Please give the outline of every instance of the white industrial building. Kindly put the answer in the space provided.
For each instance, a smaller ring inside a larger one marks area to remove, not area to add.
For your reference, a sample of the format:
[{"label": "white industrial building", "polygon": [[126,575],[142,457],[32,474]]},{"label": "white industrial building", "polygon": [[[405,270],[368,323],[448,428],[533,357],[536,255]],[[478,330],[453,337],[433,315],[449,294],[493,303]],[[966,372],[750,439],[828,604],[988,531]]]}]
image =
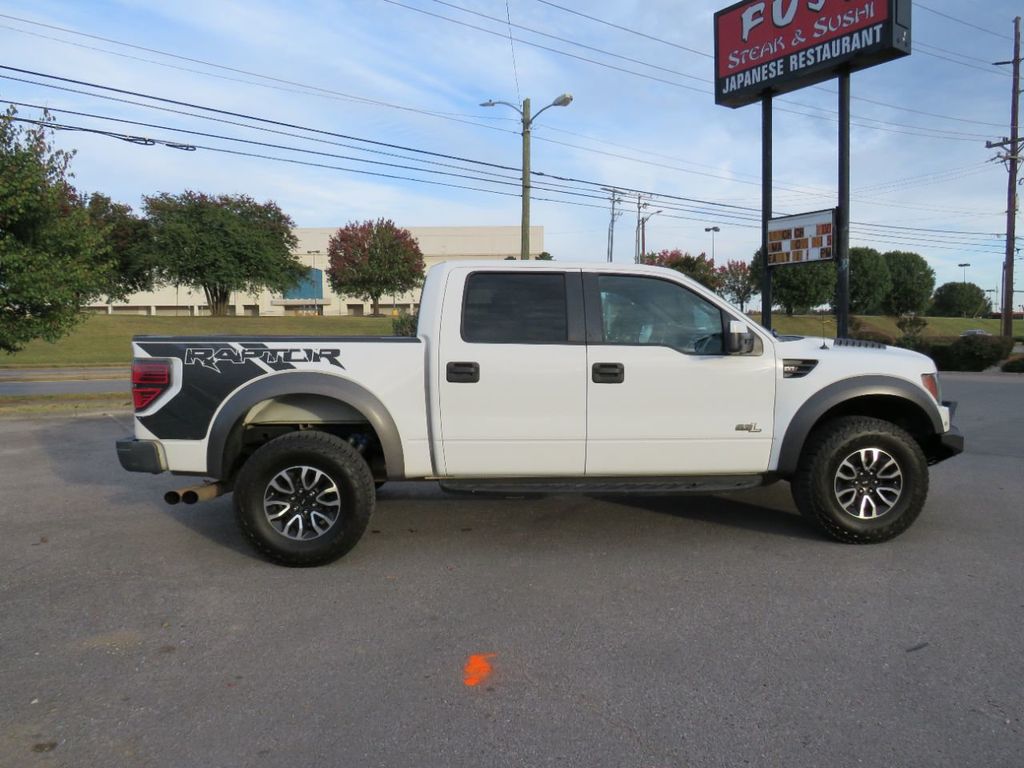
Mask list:
[{"label": "white industrial building", "polygon": [[[370,304],[358,298],[336,295],[330,288],[326,274],[328,263],[327,249],[329,239],[337,230],[337,227],[297,228],[293,231],[299,241],[294,252],[310,270],[307,279],[295,289],[282,295],[265,291],[257,294],[233,293],[229,313],[237,315],[278,316],[304,314],[333,315],[362,315],[370,313]],[[423,253],[426,268],[443,261],[460,260],[518,258],[521,246],[520,226],[480,226],[476,227],[408,227]],[[96,303],[89,308],[94,312],[111,314],[189,316],[208,315],[209,311],[204,294],[184,286],[167,285],[153,291],[134,294],[125,302],[110,304]],[[416,308],[419,295],[418,291],[403,295],[381,297],[380,308],[383,313],[390,314],[393,310]],[[530,254],[533,259],[543,251],[543,226],[530,228]]]}]

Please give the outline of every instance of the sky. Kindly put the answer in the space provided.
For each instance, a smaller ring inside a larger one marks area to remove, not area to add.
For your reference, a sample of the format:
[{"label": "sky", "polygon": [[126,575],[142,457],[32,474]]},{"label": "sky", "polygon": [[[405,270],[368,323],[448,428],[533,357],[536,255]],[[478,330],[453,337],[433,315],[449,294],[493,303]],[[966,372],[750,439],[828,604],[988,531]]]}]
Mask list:
[{"label": "sky", "polygon": [[[54,138],[59,147],[75,150],[75,185],[83,192],[99,191],[139,209],[143,195],[189,189],[274,200],[301,226],[342,226],[350,221],[386,217],[403,226],[519,225],[521,125],[513,108],[479,106],[488,99],[532,103],[534,114],[565,91],[575,97],[570,106],[549,108],[533,124],[532,169],[557,178],[534,178],[531,224],[544,226],[544,247],[559,260],[605,260],[611,211],[608,188],[647,191],[647,248],[711,253],[713,225],[715,262],[750,258],[760,242],[761,109],[716,107],[713,94],[713,14],[727,2],[559,0],[293,0],[285,4],[250,0],[90,0],[0,0],[0,64],[36,74],[0,68],[0,109],[16,101],[20,117],[36,119],[45,105],[59,124],[158,140],[152,146],[98,133],[62,130]],[[851,245],[921,252],[937,272],[937,284],[966,278],[998,296],[1005,239],[1007,171],[984,142],[1009,135],[1011,68],[991,63],[1012,58],[1012,22],[1020,0],[986,0],[985,4],[931,0],[913,5],[913,55],[853,74]],[[774,206],[777,216],[831,208],[837,203],[837,95],[834,81],[774,99]],[[634,259],[637,198],[628,191],[614,229],[614,260],[626,264]]]}]

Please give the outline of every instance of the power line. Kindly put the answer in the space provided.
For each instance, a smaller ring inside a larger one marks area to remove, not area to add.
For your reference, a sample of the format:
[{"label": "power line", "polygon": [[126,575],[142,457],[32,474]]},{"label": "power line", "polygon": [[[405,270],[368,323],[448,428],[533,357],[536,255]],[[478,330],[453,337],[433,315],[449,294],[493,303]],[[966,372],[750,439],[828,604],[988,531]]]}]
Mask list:
[{"label": "power line", "polygon": [[[697,76],[644,61],[585,44],[560,36],[522,25],[509,22],[510,25],[522,30],[608,56],[683,77],[706,83],[711,83],[710,79]],[[457,5],[446,0],[433,0],[435,3],[498,23],[502,23],[500,19],[486,14]],[[456,23],[462,23],[452,19],[447,19]],[[448,18],[439,16],[439,18]]]},{"label": "power line", "polygon": [[916,2],[915,7],[946,19],[988,34],[1007,40],[1011,39],[1008,35],[988,29],[931,8],[920,2]]},{"label": "power line", "polygon": [[[606,63],[516,37],[511,38],[519,43],[578,60],[645,79],[704,94],[709,95],[711,91],[680,83]],[[402,3],[397,0],[382,0],[386,3],[488,34],[504,38],[503,34],[476,25]]]},{"label": "power line", "polygon": [[[438,157],[471,164],[481,165],[499,170],[510,171],[518,171],[518,168],[463,157],[371,140],[364,139],[347,135],[259,117],[168,99],[147,94],[132,92],[106,86],[28,71],[28,74],[51,78],[97,88],[170,103],[202,110],[212,111],[221,114],[238,117],[259,122],[264,122],[319,134],[324,134],[361,142],[367,142],[371,144],[429,156],[434,158]],[[620,187],[625,192],[641,193],[667,200],[673,200],[686,203],[712,207],[717,210],[713,212],[704,210],[700,212],[717,216],[730,215],[723,212],[729,210],[747,212],[756,212],[757,208],[728,204],[719,202],[655,192],[648,190],[642,190]],[[545,184],[549,184],[548,191],[559,192],[566,194],[582,194],[557,188],[557,182],[565,182],[571,184],[583,184],[593,186],[604,186],[604,183],[541,172],[535,173]],[[295,148],[272,144],[265,142],[256,142],[181,129],[169,128],[165,126],[157,126],[171,130],[178,131],[235,141],[236,140],[258,145],[289,150],[295,150]],[[153,126],[153,124],[145,124],[134,121],[126,121],[119,118],[106,118],[102,116],[85,113],[78,113],[98,119],[111,119],[129,123]],[[271,131],[302,139],[323,141],[323,139],[298,135],[280,131]],[[426,161],[416,158],[414,162],[447,165],[458,170],[471,170],[432,161]],[[231,123],[242,127],[263,130],[272,130],[259,126],[253,126],[240,123]],[[196,115],[192,113],[180,113],[206,119],[220,120],[220,118],[213,118],[203,115]],[[353,159],[359,162],[369,162],[362,158],[351,158],[327,154],[329,156],[340,157],[344,159]],[[370,150],[360,147],[355,147],[360,151],[374,151],[380,153],[380,150]],[[430,169],[414,168],[413,170],[431,173]],[[495,183],[491,180],[474,177],[474,180]],[[4,68],[23,72],[27,71],[1,65]],[[386,164],[395,167],[400,167],[404,169],[410,169],[406,166],[396,166],[396,164]],[[153,105],[139,104],[141,106],[146,106],[162,109]],[[514,177],[501,176],[502,179],[514,179]],[[407,157],[397,156],[403,159],[413,159]],[[488,171],[493,176],[497,175],[492,171]],[[30,105],[34,108],[39,108],[38,105]],[[500,183],[515,183],[506,181]],[[757,217],[750,217],[751,221]],[[298,149],[297,151],[310,151]],[[128,102],[135,104],[139,102]],[[179,110],[170,110],[175,112]]]},{"label": "power line", "polygon": [[[470,117],[481,120],[504,121],[510,122],[514,119],[499,116],[467,115],[459,117],[460,113],[441,112],[400,105],[322,88],[316,86],[297,83],[295,88],[222,75],[197,69],[177,65],[84,44],[0,24],[0,28],[6,29],[34,37],[134,61],[142,62],[169,69],[191,73],[226,81],[246,84],[282,92],[378,106],[422,115],[515,135],[515,131],[481,123],[463,118]],[[253,76],[267,79],[271,81],[286,82],[269,76],[254,74]],[[164,55],[191,61],[188,57],[181,57],[165,52],[158,52]],[[232,71],[232,68],[210,63],[209,66],[216,67]],[[120,45],[132,45],[127,43],[116,43]]]},{"label": "power line", "polygon": [[919,47],[924,47],[936,51],[990,66],[992,63],[986,58],[977,57],[940,47],[918,41],[914,44]]},{"label": "power line", "polygon": [[955,59],[925,50],[920,50],[919,53],[928,56],[956,64],[968,68],[999,76],[1008,76],[1007,73],[990,68],[986,68],[973,64],[967,62],[959,61]]},{"label": "power line", "polygon": [[[310,90],[345,99],[389,108],[441,117],[464,117],[477,119],[506,120],[512,119],[495,116],[483,116],[421,109],[370,98],[261,73],[132,43],[21,17],[0,13],[0,17],[19,22],[146,52],[221,70],[258,78],[290,86]],[[42,35],[13,27],[2,25],[6,29],[74,46],[118,56],[125,55],[111,50],[80,45],[68,40]],[[136,60],[163,66],[171,65],[144,58],[130,57]],[[185,71],[212,77],[218,77],[212,73],[189,69]],[[241,80],[235,82],[251,82]]]},{"label": "power line", "polygon": [[481,160],[475,160],[454,155],[407,147],[401,145],[349,135],[323,129],[312,128],[295,124],[197,104],[89,82],[0,64],[0,68],[36,77],[40,77],[113,92],[191,108],[228,116],[326,135],[388,148],[405,150],[427,155],[483,165],[506,170],[519,170],[513,167]]},{"label": "power line", "polygon": [[[399,105],[324,88],[266,75],[172,53],[86,33],[66,28],[34,21],[6,14],[0,14],[0,18],[9,18],[23,23],[34,24],[44,27],[137,49],[228,71],[241,73],[274,82],[292,85],[306,90],[298,90],[235,78],[227,77],[185,67],[180,67],[161,62],[85,45],[4,25],[0,25],[7,29],[57,42],[156,65],[216,78],[305,95],[313,95],[321,97],[338,98],[411,112],[508,133],[515,133],[515,131],[460,118],[488,119],[487,117],[434,111]],[[882,124],[880,125],[861,125],[860,127],[906,135],[919,136],[930,138],[954,138],[951,136],[935,135],[945,133],[956,133],[922,126],[916,126],[869,118],[860,118]],[[941,119],[985,125],[991,127],[1001,127],[1002,124],[967,119],[918,110],[860,97],[853,97],[859,100],[877,105]],[[589,46],[520,25],[514,25],[520,28],[586,48],[662,70],[701,81],[711,83],[706,79],[697,77],[639,60],[620,56],[611,52]],[[499,34],[489,30],[408,6],[392,2],[397,5],[445,20],[491,34]],[[502,23],[500,19],[482,14],[439,0],[434,1]],[[899,131],[892,131],[884,127],[886,125],[907,128],[915,132]],[[633,74],[642,77],[649,77],[623,68],[611,67],[629,74]],[[571,56],[574,55],[544,46],[538,46],[546,50]],[[583,57],[582,60],[602,66],[610,66]],[[682,87],[687,87],[657,78],[655,79]]]},{"label": "power line", "polygon": [[[593,16],[581,12],[546,0],[538,0],[540,3],[583,18],[651,40],[684,50],[697,55],[708,58],[714,58],[712,53],[686,47],[656,36]],[[863,97],[853,96],[854,100],[909,112],[953,121],[1002,126],[1003,124],[987,123],[970,119],[915,110],[901,105],[891,104]],[[823,86],[817,86],[816,89],[832,93],[837,93]],[[937,47],[931,46],[936,49],[948,53],[954,53]],[[918,41],[916,45],[928,47],[927,45]],[[976,60],[985,63],[981,58]]]},{"label": "power line", "polygon": [[544,4],[574,15],[623,31],[682,50],[704,57],[713,58],[713,55],[707,52],[687,47],[671,41],[661,38],[599,18],[557,4],[548,0],[537,0]]},{"label": "power line", "polygon": [[517,68],[514,44],[511,31],[512,27],[510,16],[510,12],[508,0],[505,0],[506,17],[509,31],[509,38],[517,97],[518,102],[522,105],[523,101],[521,94]]}]

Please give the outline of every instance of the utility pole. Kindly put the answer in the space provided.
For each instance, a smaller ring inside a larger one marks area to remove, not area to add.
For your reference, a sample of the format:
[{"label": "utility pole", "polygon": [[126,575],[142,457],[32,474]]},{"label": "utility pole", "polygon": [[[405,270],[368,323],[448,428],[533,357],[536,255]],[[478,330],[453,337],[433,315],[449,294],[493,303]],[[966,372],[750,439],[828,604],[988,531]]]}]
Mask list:
[{"label": "utility pole", "polygon": [[618,217],[622,215],[622,212],[616,210],[617,206],[622,200],[617,190],[610,188],[602,188],[611,193],[611,214],[609,226],[608,239],[607,260],[610,264],[613,260],[614,228],[615,222]]},{"label": "utility pole", "polygon": [[1014,49],[1012,61],[995,62],[995,65],[1013,65],[1011,104],[1011,135],[1000,142],[986,142],[986,148],[1003,147],[1008,151],[1000,158],[1008,162],[1009,179],[1008,179],[1006,248],[1003,275],[1003,299],[1001,311],[1001,335],[1008,338],[1013,337],[1014,258],[1016,238],[1017,192],[1019,163],[1022,151],[1022,145],[1019,133],[1019,99],[1021,91],[1020,80],[1021,50],[1021,16],[1014,19]]},{"label": "utility pole", "polygon": [[637,193],[637,220],[635,236],[635,246],[634,263],[639,263],[641,255],[641,234],[640,234],[642,219],[642,209],[647,205],[642,203],[642,197],[641,193]]}]

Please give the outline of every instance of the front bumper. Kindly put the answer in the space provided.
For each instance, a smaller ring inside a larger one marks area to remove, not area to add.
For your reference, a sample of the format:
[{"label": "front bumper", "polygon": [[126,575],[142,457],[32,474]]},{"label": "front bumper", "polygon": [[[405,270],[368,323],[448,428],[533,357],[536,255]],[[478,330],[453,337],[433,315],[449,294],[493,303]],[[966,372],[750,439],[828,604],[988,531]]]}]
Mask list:
[{"label": "front bumper", "polygon": [[942,405],[949,409],[950,417],[950,426],[947,432],[932,437],[927,448],[926,454],[930,464],[935,464],[964,452],[965,443],[962,432],[951,422],[957,408],[957,402],[944,401]]},{"label": "front bumper", "polygon": [[167,468],[162,449],[159,443],[155,441],[139,440],[133,437],[116,440],[116,449],[118,458],[121,465],[126,471],[158,474],[164,472]]}]

